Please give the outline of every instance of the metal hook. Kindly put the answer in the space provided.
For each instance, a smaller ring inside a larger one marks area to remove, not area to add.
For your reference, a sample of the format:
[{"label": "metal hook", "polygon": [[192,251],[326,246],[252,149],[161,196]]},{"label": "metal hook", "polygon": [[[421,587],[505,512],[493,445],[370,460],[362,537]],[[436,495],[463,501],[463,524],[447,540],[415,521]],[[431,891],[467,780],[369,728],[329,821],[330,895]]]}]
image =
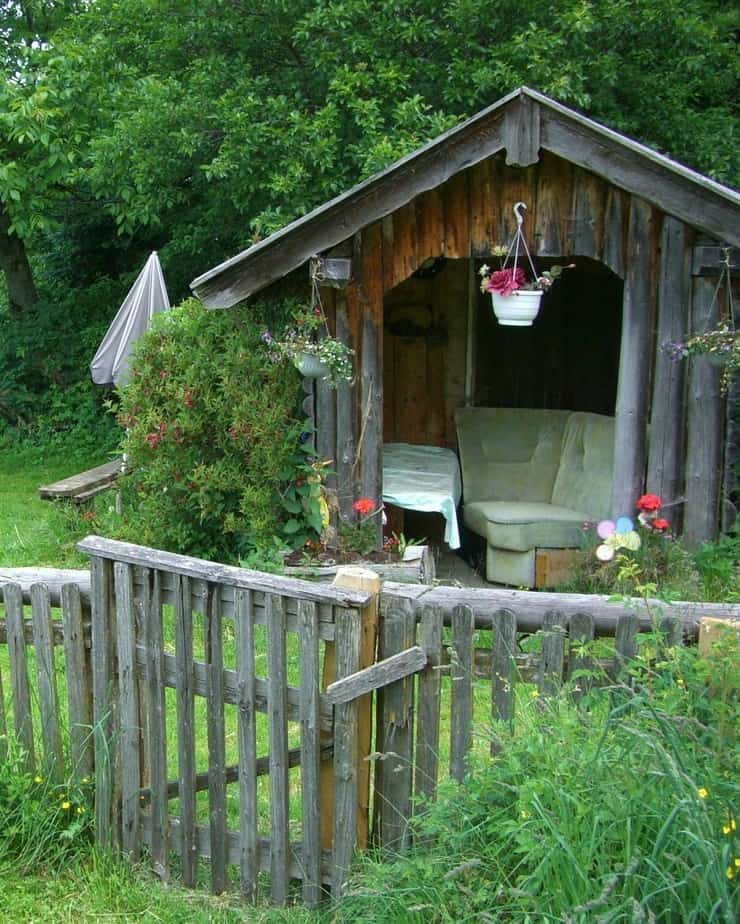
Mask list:
[{"label": "metal hook", "polygon": [[527,210],[527,206],[524,202],[520,201],[515,204],[513,209],[517,222],[519,229],[522,226],[524,219],[519,210],[522,208]]}]

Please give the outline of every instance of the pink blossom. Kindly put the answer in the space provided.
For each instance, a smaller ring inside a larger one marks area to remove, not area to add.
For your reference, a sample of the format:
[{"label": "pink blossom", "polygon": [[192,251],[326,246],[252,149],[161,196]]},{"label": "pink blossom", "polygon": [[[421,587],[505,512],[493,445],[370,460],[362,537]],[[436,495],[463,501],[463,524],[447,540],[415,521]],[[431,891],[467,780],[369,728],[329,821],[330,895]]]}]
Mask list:
[{"label": "pink blossom", "polygon": [[507,268],[493,272],[491,275],[487,288],[489,292],[494,292],[503,296],[508,296],[525,284],[526,278],[524,271],[519,267],[515,268]]}]

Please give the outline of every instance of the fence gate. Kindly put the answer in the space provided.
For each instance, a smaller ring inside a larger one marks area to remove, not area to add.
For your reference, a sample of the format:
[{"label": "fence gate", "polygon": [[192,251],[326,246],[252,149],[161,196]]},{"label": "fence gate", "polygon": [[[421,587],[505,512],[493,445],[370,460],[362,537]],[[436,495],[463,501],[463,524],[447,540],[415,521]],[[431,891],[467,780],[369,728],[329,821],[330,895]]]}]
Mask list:
[{"label": "fence gate", "polygon": [[91,536],[78,547],[91,555],[91,607],[97,839],[101,845],[117,848],[136,860],[146,844],[156,873],[167,878],[171,853],[179,854],[184,885],[194,886],[208,861],[212,891],[223,892],[238,875],[239,887],[250,900],[257,896],[262,873],[268,873],[272,901],[285,903],[291,878],[302,880],[303,901],[313,906],[328,890],[339,897],[357,842],[366,843],[367,831],[370,700],[330,700],[323,688],[373,663],[378,578],[344,578],[352,586],[324,585],[267,575]]}]

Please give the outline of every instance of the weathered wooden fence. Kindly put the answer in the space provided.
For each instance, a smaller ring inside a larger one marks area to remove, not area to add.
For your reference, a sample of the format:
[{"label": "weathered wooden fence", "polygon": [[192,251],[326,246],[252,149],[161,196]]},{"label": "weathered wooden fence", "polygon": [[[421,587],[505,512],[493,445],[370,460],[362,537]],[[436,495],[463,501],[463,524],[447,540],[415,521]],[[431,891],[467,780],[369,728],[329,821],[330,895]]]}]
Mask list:
[{"label": "weathered wooden fence", "polygon": [[[343,575],[333,586],[271,576],[90,536],[79,546],[91,556],[90,579],[65,584],[63,573],[23,587],[0,574],[5,613],[0,622],[0,645],[7,645],[7,677],[0,657],[0,758],[4,757],[10,722],[31,770],[43,766],[58,777],[94,774],[97,841],[138,860],[144,848],[159,876],[168,877],[172,855],[179,855],[183,882],[195,886],[200,868],[209,868],[212,891],[224,891],[232,877],[250,900],[258,895],[259,873],[268,872],[271,899],[283,903],[291,880],[300,880],[304,901],[315,905],[326,892],[340,896],[355,847],[373,842],[401,850],[409,841],[409,822],[423,798],[434,798],[440,777],[464,778],[470,748],[484,740],[500,747],[495,731],[513,720],[517,684],[526,681],[543,701],[576,671],[586,669],[574,698],[586,692],[591,667],[614,679],[636,653],[638,632],[654,628],[653,613],[616,606],[598,598],[386,584],[378,598],[379,580],[374,574]],[[667,608],[657,621],[666,647],[695,637],[701,615],[740,618],[740,607],[688,605]],[[596,664],[582,644],[602,635],[614,637],[613,656]],[[521,638],[538,632],[541,643],[522,650]],[[371,749],[372,709],[377,740]]]}]

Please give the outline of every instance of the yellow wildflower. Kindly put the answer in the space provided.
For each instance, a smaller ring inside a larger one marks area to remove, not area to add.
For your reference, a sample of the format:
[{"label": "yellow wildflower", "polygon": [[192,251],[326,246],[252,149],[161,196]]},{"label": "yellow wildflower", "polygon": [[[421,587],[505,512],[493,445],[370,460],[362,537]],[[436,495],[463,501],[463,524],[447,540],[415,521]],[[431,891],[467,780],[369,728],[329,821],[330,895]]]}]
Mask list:
[{"label": "yellow wildflower", "polygon": [[723,827],[723,833],[727,835],[736,830],[736,823],[735,819],[731,817],[727,823]]},{"label": "yellow wildflower", "polygon": [[538,697],[539,696],[539,692],[537,689],[533,689],[530,693],[530,697],[534,699]]},{"label": "yellow wildflower", "polygon": [[522,819],[526,819],[530,817],[530,813],[527,811],[522,809],[520,812],[520,816]]},{"label": "yellow wildflower", "polygon": [[60,804],[63,810],[67,810],[71,807],[71,803],[68,801],[64,801]]},{"label": "yellow wildflower", "polygon": [[85,811],[84,807],[80,806],[78,806],[76,810],[77,812],[77,814],[81,814]]},{"label": "yellow wildflower", "polygon": [[37,775],[34,778],[34,782],[38,784],[42,782],[43,780],[41,776]]},{"label": "yellow wildflower", "polygon": [[735,867],[740,868],[740,858],[736,857],[734,860],[734,863]]},{"label": "yellow wildflower", "polygon": [[704,800],[708,797],[709,793],[707,789],[703,787],[699,787],[697,790],[697,793],[700,798]]},{"label": "yellow wildflower", "polygon": [[726,876],[729,880],[733,879],[735,874],[733,866],[728,866],[726,869]]},{"label": "yellow wildflower", "polygon": [[83,777],[81,782],[84,784],[85,784],[89,783],[89,779],[87,777]]}]

